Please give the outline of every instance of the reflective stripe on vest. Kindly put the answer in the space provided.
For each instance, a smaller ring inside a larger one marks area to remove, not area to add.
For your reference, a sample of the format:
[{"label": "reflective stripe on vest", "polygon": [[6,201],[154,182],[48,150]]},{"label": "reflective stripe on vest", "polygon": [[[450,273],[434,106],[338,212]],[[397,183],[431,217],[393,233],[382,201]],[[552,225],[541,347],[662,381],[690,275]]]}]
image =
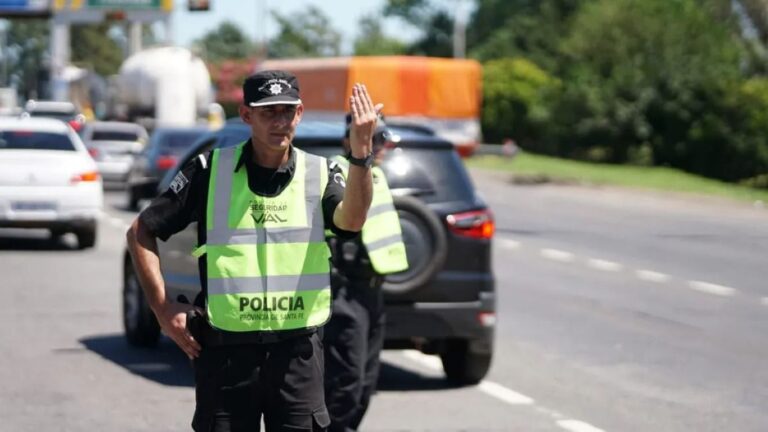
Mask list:
[{"label": "reflective stripe on vest", "polygon": [[208,319],[213,327],[234,332],[290,330],[320,326],[330,318],[330,253],[324,238],[324,221],[321,202],[328,176],[326,159],[293,148],[296,166],[292,179],[278,196],[266,197],[255,194],[249,188],[246,168],[233,171],[247,142],[234,147],[218,149],[213,152],[207,204],[207,240],[204,250],[207,255],[207,305]]},{"label": "reflective stripe on vest", "polygon": [[[405,246],[403,242],[399,218],[393,202],[386,178],[382,170],[377,167],[372,167],[373,185],[373,197],[362,232],[362,241],[365,246],[373,268],[379,274],[389,274],[406,270],[408,265]],[[338,163],[346,178],[348,172],[349,162],[341,156],[335,156],[332,160]]]}]

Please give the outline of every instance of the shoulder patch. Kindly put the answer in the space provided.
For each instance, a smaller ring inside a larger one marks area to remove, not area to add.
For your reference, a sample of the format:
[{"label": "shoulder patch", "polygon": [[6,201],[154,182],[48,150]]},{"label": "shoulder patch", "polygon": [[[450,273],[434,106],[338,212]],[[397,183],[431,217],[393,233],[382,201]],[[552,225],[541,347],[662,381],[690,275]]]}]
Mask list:
[{"label": "shoulder patch", "polygon": [[346,187],[345,179],[344,178],[343,174],[339,173],[335,173],[333,177],[333,179],[336,183],[341,185],[342,187]]},{"label": "shoulder patch", "polygon": [[178,194],[189,182],[185,175],[180,171],[174,178],[169,187],[174,193]]}]

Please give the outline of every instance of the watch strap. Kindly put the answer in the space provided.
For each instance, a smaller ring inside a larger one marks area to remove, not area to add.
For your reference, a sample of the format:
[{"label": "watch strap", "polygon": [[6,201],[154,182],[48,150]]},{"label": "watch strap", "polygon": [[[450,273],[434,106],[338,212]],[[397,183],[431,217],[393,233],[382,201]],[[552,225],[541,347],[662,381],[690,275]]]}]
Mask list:
[{"label": "watch strap", "polygon": [[362,158],[356,158],[350,154],[348,160],[350,164],[362,167],[367,168],[372,166],[374,157],[371,151],[366,157]]}]

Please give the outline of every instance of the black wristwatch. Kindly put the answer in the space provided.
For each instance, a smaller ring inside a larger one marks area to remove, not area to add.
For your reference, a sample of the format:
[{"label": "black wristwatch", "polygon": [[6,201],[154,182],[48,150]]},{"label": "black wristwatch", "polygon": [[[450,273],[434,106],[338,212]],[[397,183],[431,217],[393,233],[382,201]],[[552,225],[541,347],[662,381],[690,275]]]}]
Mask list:
[{"label": "black wristwatch", "polygon": [[374,159],[373,152],[370,152],[366,157],[362,158],[356,158],[349,153],[348,160],[350,164],[362,167],[367,168],[371,167]]}]

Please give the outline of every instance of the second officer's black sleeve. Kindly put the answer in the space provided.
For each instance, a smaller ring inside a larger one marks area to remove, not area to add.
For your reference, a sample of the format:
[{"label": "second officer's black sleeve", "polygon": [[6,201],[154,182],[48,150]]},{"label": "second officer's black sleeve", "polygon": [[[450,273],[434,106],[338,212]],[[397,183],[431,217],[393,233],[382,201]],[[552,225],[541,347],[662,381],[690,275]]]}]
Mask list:
[{"label": "second officer's black sleeve", "polygon": [[345,187],[345,177],[342,172],[337,163],[329,160],[328,163],[328,182],[323,195],[322,203],[325,222],[325,228],[330,230],[340,237],[349,238],[356,236],[358,232],[343,230],[337,227],[333,221],[333,215],[338,204],[343,200]]},{"label": "second officer's black sleeve", "polygon": [[205,206],[210,170],[210,152],[196,157],[187,162],[176,175],[167,190],[153,200],[149,206],[141,212],[139,217],[141,221],[155,237],[165,241],[174,234],[180,232],[192,222],[196,222],[199,218],[201,206]]}]

